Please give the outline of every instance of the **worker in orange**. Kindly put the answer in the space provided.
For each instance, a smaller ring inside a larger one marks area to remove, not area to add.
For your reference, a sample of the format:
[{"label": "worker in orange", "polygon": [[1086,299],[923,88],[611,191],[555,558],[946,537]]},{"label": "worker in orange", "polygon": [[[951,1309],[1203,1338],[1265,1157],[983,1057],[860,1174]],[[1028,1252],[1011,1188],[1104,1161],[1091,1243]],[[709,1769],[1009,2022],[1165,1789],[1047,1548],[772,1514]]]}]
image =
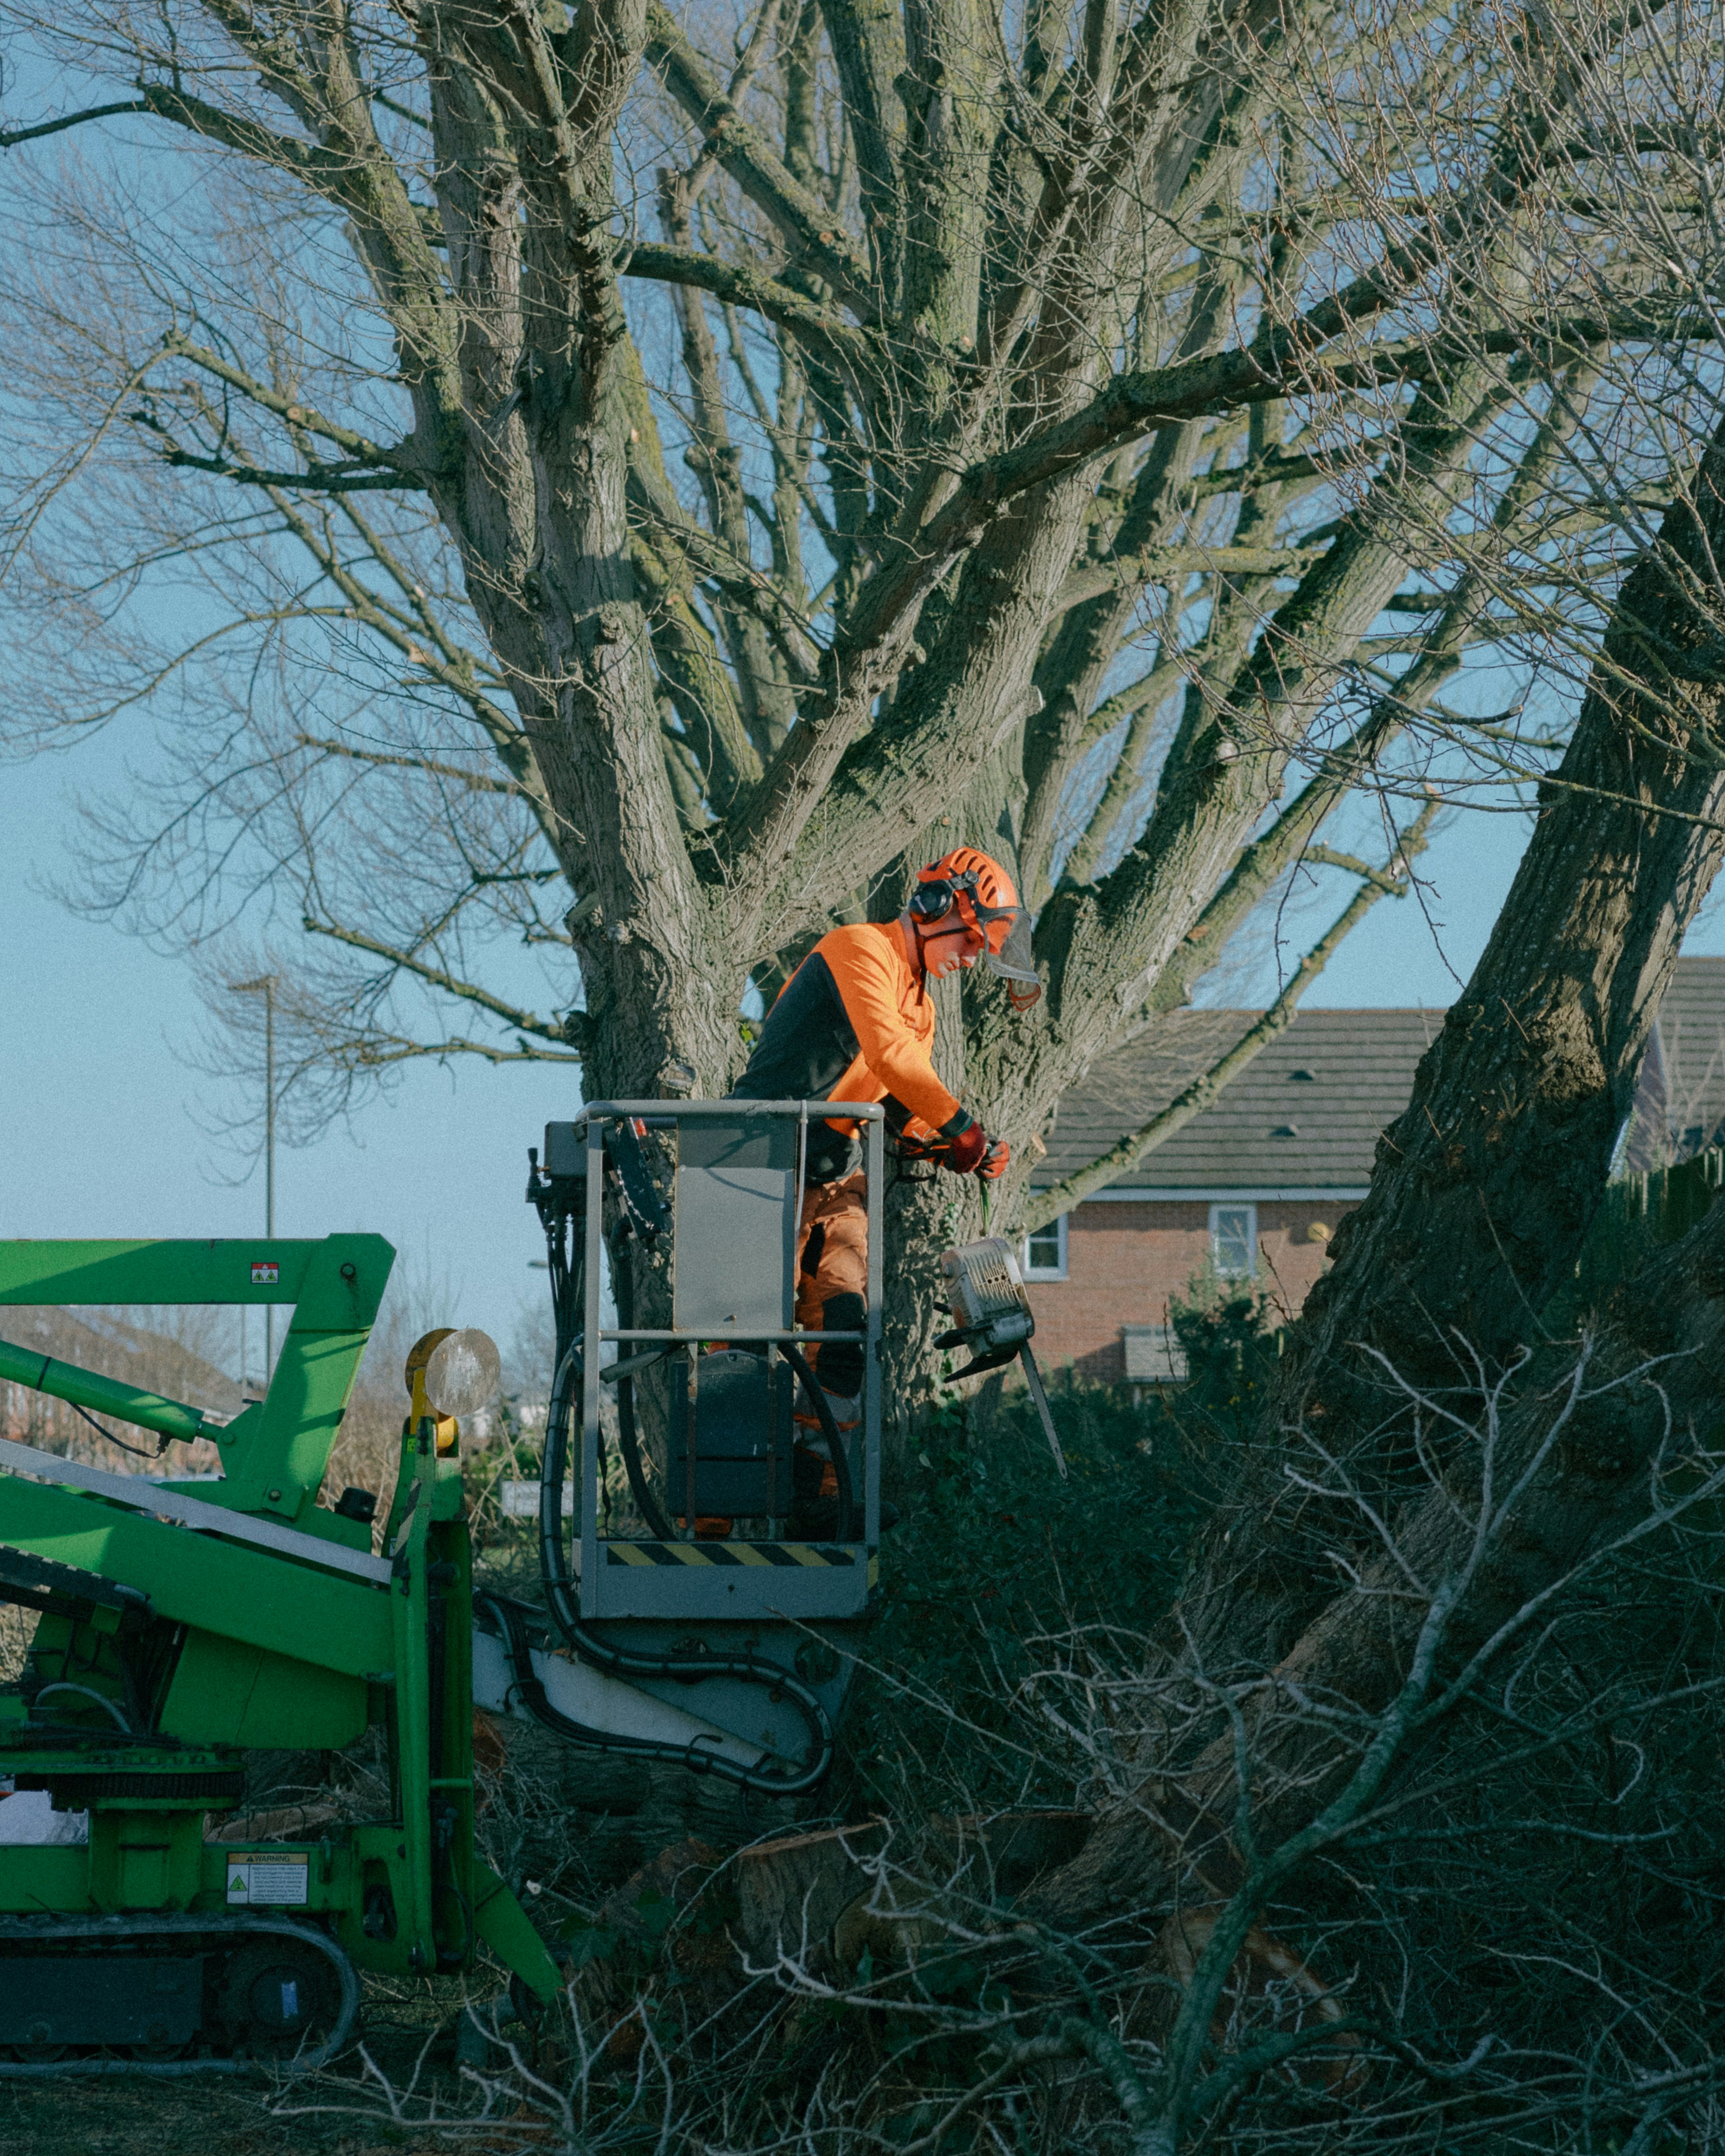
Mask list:
[{"label": "worker in orange", "polygon": [[[840,927],[824,937],[786,983],[771,1011],[735,1097],[886,1101],[890,1120],[947,1171],[996,1179],[1008,1165],[1008,1144],[990,1137],[937,1076],[930,1055],[937,1019],[927,983],[968,969],[980,960],[1006,981],[1015,1007],[1027,1009],[1041,993],[1029,947],[1029,921],[1004,869],[983,852],[962,846],[922,870],[907,907],[895,921]],[[857,1124],[838,1117],[810,1127],[797,1254],[796,1325],[809,1330],[862,1330],[866,1315],[866,1212]],[[860,1420],[864,1359],[861,1345],[827,1342],[813,1358],[838,1427],[847,1430]],[[805,1435],[818,1419],[805,1410],[797,1461],[798,1491],[805,1500],[835,1498],[837,1482],[824,1438]]]}]

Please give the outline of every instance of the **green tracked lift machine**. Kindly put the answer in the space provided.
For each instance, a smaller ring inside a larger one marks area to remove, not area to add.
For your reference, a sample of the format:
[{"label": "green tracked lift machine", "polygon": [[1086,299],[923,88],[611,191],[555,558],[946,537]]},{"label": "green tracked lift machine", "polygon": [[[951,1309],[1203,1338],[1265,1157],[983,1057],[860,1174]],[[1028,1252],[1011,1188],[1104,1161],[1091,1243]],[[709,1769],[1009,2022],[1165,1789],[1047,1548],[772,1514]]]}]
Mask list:
[{"label": "green tracked lift machine", "polygon": [[[303,2071],[334,2057],[356,2026],[361,1972],[461,1973],[484,1943],[529,1993],[554,1996],[559,1974],[518,1902],[474,1851],[473,1708],[533,1719],[578,1745],[673,1760],[763,1795],[819,1798],[853,1660],[843,1646],[871,1606],[880,1529],[882,1110],[842,1104],[863,1132],[870,1257],[862,1332],[826,1335],[795,1322],[797,1223],[810,1122],[840,1106],[826,1101],[600,1102],[547,1131],[526,1192],[544,1229],[558,1336],[539,1501],[542,1607],[473,1589],[457,1418],[479,1407],[471,1334],[452,1333],[409,1368],[412,1396],[379,1554],[373,1553],[374,1493],[319,1502],[331,1452],[394,1257],[387,1242],[362,1234],[316,1240],[0,1243],[0,1335],[6,1306],[275,1305],[293,1312],[266,1394],[229,1421],[0,1339],[0,1378],[180,1441],[213,1438],[223,1470],[214,1481],[113,1474],[11,1440],[0,1441],[0,1599],[39,1613],[23,1682],[0,1694],[0,1781],[88,1820],[85,1839],[0,1842],[0,2078],[76,2073],[191,2074],[270,2057]],[[381,1816],[297,1840],[209,1840],[208,1818],[242,1806],[249,1753],[341,1749],[376,1726],[386,1732],[391,1790]],[[973,1371],[1029,1357],[1030,1314],[1010,1248],[998,1239],[947,1255],[946,1287]],[[865,1368],[861,1427],[841,1435],[807,1358],[830,1337],[861,1345]],[[824,1443],[840,1486],[830,1518],[798,1514],[793,1419]],[[654,1322],[637,1322],[633,1283],[657,1276],[664,1290]],[[606,1324],[600,1278],[608,1259],[619,1322]],[[634,1518],[613,1507],[626,1475]]]},{"label": "green tracked lift machine", "polygon": [[[316,1502],[328,1459],[393,1259],[388,1243],[362,1234],[309,1241],[13,1242],[0,1245],[0,1305],[276,1304],[294,1312],[265,1398],[213,1428],[198,1410],[9,1344],[0,1347],[0,1377],[180,1440],[213,1437],[225,1471],[218,1484],[115,1475],[9,1444],[0,1481],[0,1598],[39,1612],[25,1685],[0,1699],[0,1769],[18,1791],[49,1791],[57,1810],[88,1814],[86,1841],[0,1846],[0,2076],[99,2071],[178,2073],[275,2055],[314,2066],[336,2053],[355,2024],[360,1969],[405,1974],[465,1969],[483,1939],[535,1993],[555,1994],[557,1970],[514,1897],[474,1854],[470,1552],[458,1453],[438,1450],[435,1410],[417,1381],[386,1537],[387,1557],[374,1557],[368,1505],[332,1510]],[[393,1788],[389,1816],[314,1840],[238,1845],[206,1840],[206,1816],[240,1803],[248,1751],[341,1748],[377,1723],[387,1729]]]}]

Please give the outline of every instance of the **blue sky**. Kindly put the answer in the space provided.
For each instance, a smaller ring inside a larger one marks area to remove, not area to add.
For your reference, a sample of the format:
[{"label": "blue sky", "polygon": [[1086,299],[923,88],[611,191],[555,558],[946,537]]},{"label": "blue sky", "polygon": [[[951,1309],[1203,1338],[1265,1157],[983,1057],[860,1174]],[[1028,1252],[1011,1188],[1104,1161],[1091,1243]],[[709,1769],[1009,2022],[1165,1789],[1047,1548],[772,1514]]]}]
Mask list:
[{"label": "blue sky", "polygon": [[[118,744],[110,737],[72,753],[0,767],[0,1237],[233,1235],[262,1231],[264,1181],[259,1168],[236,1186],[247,1165],[208,1126],[244,1101],[183,1060],[203,1015],[187,968],[116,927],[78,918],[46,890],[74,875],[81,829],[74,803],[79,792],[119,779]],[[428,1066],[311,1146],[277,1153],[277,1230],[301,1236],[365,1228],[388,1237],[418,1290],[448,1284],[447,1322],[481,1325],[506,1346],[526,1297],[543,1293],[543,1276],[526,1269],[541,1248],[536,1219],[523,1201],[527,1148],[549,1117],[573,1114],[578,1103],[567,1070],[474,1069],[453,1075]]]}]

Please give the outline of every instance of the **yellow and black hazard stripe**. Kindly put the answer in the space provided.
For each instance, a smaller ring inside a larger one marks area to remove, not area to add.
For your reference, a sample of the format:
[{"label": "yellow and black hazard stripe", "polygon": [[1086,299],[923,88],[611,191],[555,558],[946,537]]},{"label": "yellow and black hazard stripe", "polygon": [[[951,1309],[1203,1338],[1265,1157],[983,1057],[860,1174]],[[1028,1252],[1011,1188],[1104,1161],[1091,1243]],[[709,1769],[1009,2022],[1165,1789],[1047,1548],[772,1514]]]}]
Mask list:
[{"label": "yellow and black hazard stripe", "polygon": [[851,1567],[858,1561],[855,1552],[841,1547],[798,1543],[698,1542],[689,1543],[627,1542],[609,1541],[603,1544],[607,1564],[637,1567],[711,1566],[797,1567]]}]

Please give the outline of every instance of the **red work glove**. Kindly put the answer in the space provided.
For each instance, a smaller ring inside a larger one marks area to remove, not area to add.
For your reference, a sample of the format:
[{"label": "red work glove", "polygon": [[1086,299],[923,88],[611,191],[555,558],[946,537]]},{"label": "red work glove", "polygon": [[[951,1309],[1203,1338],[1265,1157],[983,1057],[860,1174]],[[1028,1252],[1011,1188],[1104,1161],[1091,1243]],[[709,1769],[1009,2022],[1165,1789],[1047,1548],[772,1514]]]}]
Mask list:
[{"label": "red work glove", "polygon": [[993,1181],[1003,1175],[1009,1163],[1010,1156],[1009,1144],[1004,1140],[990,1141],[983,1159],[976,1172],[981,1180]]},{"label": "red work glove", "polygon": [[[990,1141],[980,1124],[963,1111],[941,1127],[941,1137],[947,1142],[945,1154],[940,1164],[956,1174],[979,1173],[991,1179],[1003,1170],[1007,1162],[1004,1142]],[[999,1152],[999,1166],[990,1166]]]}]

